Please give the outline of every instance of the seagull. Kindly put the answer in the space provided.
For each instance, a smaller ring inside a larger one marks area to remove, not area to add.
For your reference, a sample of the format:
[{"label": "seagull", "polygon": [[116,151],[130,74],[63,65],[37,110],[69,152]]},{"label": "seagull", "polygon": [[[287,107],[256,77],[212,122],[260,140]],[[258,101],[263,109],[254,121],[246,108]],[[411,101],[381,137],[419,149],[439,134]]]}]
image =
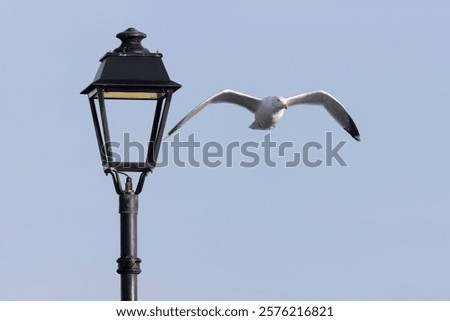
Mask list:
[{"label": "seagull", "polygon": [[177,123],[168,133],[167,138],[175,132],[189,120],[210,104],[225,103],[234,104],[245,108],[254,114],[256,120],[248,127],[252,129],[264,130],[273,129],[281,119],[284,114],[286,109],[291,106],[303,104],[322,105],[328,112],[355,140],[360,141],[360,136],[357,128],[354,122],[343,106],[338,100],[328,93],[322,90],[295,95],[287,98],[280,96],[270,96],[262,99],[255,97],[229,89],[225,89],[208,98],[198,105]]}]

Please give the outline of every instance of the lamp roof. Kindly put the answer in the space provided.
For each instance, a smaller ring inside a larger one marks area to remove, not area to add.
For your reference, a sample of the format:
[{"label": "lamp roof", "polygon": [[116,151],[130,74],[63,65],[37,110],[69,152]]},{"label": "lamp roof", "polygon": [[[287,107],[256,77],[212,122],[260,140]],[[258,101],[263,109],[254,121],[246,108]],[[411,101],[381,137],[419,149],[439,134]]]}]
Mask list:
[{"label": "lamp roof", "polygon": [[158,52],[154,53],[142,46],[141,42],[147,35],[133,28],[129,28],[115,36],[122,41],[120,46],[112,51],[105,54],[100,60],[101,64],[96,74],[92,83],[81,92],[81,94],[90,94],[96,87],[101,87],[108,91],[141,91],[150,92],[156,90],[172,89],[174,92],[182,86],[171,80],[166,70],[162,60],[162,54]]}]

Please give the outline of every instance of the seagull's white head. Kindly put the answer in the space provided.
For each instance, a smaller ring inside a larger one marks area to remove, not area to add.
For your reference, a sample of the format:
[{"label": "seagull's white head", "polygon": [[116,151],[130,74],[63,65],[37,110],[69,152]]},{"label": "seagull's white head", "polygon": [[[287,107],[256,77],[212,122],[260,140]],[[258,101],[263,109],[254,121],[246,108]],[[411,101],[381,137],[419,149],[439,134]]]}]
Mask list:
[{"label": "seagull's white head", "polygon": [[273,96],[272,98],[271,96],[273,106],[279,109],[287,109],[288,107],[287,100],[285,97],[279,96]]}]

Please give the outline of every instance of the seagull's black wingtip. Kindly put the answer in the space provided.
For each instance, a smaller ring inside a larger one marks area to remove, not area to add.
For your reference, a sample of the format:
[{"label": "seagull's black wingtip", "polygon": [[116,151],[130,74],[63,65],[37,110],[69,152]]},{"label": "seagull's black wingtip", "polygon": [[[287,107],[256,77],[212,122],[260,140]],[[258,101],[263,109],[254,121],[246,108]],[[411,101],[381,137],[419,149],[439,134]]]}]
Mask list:
[{"label": "seagull's black wingtip", "polygon": [[355,140],[359,142],[360,141],[361,141],[359,132],[358,131],[356,128],[351,129],[345,128],[345,129]]},{"label": "seagull's black wingtip", "polygon": [[359,142],[360,140],[361,142],[361,140],[360,136],[358,132],[354,132],[345,128],[345,129],[355,140]]},{"label": "seagull's black wingtip", "polygon": [[360,135],[355,123],[354,122],[349,116],[349,126],[344,128],[355,140],[360,141]]}]

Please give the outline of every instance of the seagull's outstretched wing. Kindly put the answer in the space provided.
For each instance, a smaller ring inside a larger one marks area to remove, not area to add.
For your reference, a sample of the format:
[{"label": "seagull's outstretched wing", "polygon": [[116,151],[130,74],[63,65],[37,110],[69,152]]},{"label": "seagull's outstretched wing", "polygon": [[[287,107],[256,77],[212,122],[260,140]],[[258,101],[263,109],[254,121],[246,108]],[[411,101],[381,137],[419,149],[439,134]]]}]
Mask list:
[{"label": "seagull's outstretched wing", "polygon": [[243,107],[250,111],[250,112],[255,113],[259,103],[261,99],[254,97],[229,89],[225,89],[208,98],[197,106],[176,124],[169,132],[166,138],[173,134],[177,130],[190,119],[206,107],[207,105],[217,103],[229,103],[238,105]]},{"label": "seagull's outstretched wing", "polygon": [[350,116],[346,111],[341,103],[331,95],[324,91],[318,91],[314,92],[305,93],[301,94],[287,98],[287,102],[288,106],[300,104],[310,104],[323,105],[324,107],[331,115],[352,137],[358,141],[360,141],[360,137],[359,132],[354,122]]}]

